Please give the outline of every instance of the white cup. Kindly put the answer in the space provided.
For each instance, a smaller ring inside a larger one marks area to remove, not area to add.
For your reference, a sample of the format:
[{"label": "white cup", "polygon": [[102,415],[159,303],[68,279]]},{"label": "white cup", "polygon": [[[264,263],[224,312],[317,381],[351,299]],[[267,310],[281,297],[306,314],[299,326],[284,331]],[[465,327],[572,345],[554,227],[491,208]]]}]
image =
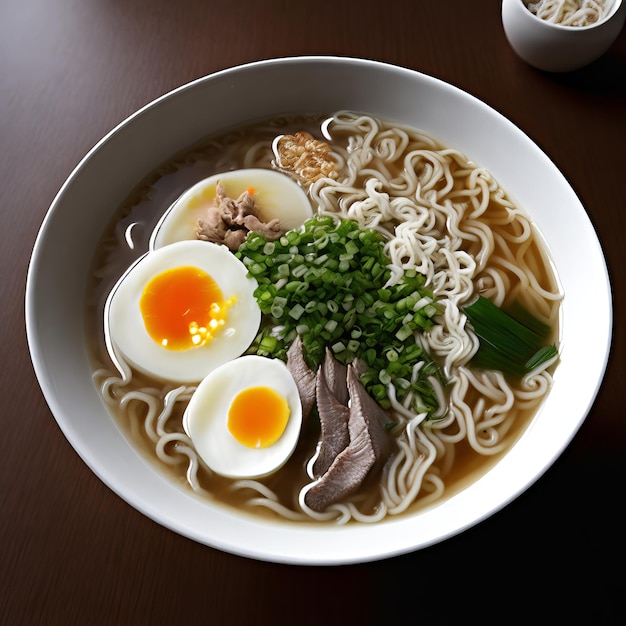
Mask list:
[{"label": "white cup", "polygon": [[581,68],[591,63],[603,55],[616,39],[623,27],[626,15],[626,4],[621,0],[613,0],[605,14],[599,21],[587,26],[567,26],[542,19],[530,11],[523,0],[502,0],[502,21],[506,37],[516,54],[531,66],[550,72],[566,72]]}]

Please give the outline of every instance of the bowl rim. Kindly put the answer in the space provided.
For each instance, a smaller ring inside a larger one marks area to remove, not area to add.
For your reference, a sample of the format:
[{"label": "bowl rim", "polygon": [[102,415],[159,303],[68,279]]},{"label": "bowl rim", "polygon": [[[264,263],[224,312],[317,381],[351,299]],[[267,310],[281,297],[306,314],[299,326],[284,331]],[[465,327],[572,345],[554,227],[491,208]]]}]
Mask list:
[{"label": "bowl rim", "polygon": [[[599,240],[595,252],[600,269],[604,273],[601,287],[606,297],[604,316],[606,326],[603,345],[599,348],[597,360],[597,378],[578,419],[565,438],[561,438],[558,448],[551,450],[551,459],[514,489],[507,491],[508,496],[470,518],[462,516],[463,496],[455,506],[463,520],[461,524],[442,521],[441,528],[424,540],[384,541],[381,546],[383,528],[385,535],[406,534],[414,516],[402,516],[375,526],[368,525],[334,529],[332,536],[318,527],[306,529],[313,541],[298,554],[288,551],[301,544],[302,526],[278,523],[254,525],[263,529],[273,548],[238,543],[235,535],[208,538],[193,525],[177,518],[176,512],[155,510],[149,494],[137,494],[114,479],[107,468],[94,461],[84,443],[64,420],[59,395],[60,391],[51,379],[41,352],[37,302],[37,291],[45,241],[58,210],[72,185],[90,162],[112,139],[129,128],[144,114],[184,93],[225,77],[244,75],[258,70],[267,71],[280,65],[356,67],[378,71],[397,73],[400,78],[408,78],[453,93],[465,103],[475,106],[504,124],[508,132],[519,138],[541,157],[568,190],[581,218],[596,235],[584,208],[566,179],[535,142],[510,121],[481,100],[450,83],[415,70],[381,61],[345,56],[312,55],[307,56],[279,57],[250,62],[217,71],[184,84],[156,98],[127,117],[101,138],[80,161],[60,188],[46,213],[34,245],[26,279],[25,314],[28,346],[39,385],[55,419],[68,441],[90,469],[116,494],[150,519],[171,530],[205,545],[234,554],[266,561],[305,565],[336,565],[378,560],[415,551],[446,540],[481,522],[503,508],[538,480],[562,453],[583,423],[600,388],[609,359],[612,337],[612,299],[608,271]],[[232,523],[234,533],[249,530],[248,520],[218,509],[210,509],[224,523]],[[181,495],[178,487],[163,485],[163,490],[176,499]],[[331,541],[321,549],[318,541],[322,533],[324,541]],[[508,466],[508,454],[497,465]],[[345,541],[349,530],[350,542]],[[185,493],[185,499],[194,498]]]}]

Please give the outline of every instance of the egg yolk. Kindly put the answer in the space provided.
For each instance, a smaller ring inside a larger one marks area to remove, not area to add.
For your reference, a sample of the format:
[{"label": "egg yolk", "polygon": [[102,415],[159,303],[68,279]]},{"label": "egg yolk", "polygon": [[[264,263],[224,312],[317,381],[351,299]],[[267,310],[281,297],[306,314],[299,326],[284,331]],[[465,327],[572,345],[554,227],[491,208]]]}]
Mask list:
[{"label": "egg yolk", "polygon": [[265,386],[249,387],[238,393],[235,397],[229,409],[227,426],[229,430],[235,439],[244,445],[251,448],[266,448],[276,443],[285,430],[290,414],[289,404],[285,398],[274,390]]},{"label": "egg yolk", "polygon": [[235,300],[234,296],[225,300],[220,288],[211,276],[199,268],[191,266],[181,266],[166,270],[155,276],[146,284],[140,300],[140,308],[146,329],[152,339],[166,349],[180,351],[204,345],[210,341],[225,323],[227,309]]}]

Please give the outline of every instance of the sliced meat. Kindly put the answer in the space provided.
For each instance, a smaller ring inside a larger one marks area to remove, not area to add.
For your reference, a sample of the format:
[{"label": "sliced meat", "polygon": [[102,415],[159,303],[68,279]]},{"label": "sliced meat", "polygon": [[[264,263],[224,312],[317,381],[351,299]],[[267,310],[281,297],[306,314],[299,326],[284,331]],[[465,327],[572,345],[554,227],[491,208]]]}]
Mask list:
[{"label": "sliced meat", "polygon": [[350,364],[347,377],[350,400],[350,412],[349,429],[351,441],[355,439],[365,428],[378,464],[384,464],[391,451],[391,438],[385,429],[385,425],[391,420],[386,412],[368,393],[360,381],[356,368]]},{"label": "sliced meat", "polygon": [[315,486],[306,493],[304,500],[306,505],[318,512],[322,512],[329,506],[344,499],[356,491],[365,479],[375,461],[374,453],[368,439],[366,431],[362,431],[361,435],[348,446],[335,460],[329,469]]},{"label": "sliced meat", "polygon": [[316,401],[316,374],[308,365],[305,361],[301,336],[297,335],[296,339],[292,343],[287,352],[287,367],[294,379],[299,392],[302,408],[303,420],[309,415]]},{"label": "sliced meat", "polygon": [[[347,405],[346,367],[337,362],[331,354],[327,353],[325,362],[330,359],[342,367],[335,368],[331,365],[323,365],[319,370],[316,383],[316,397],[321,429],[320,439],[318,445],[318,454],[313,466],[313,475],[317,478],[327,471],[335,459],[349,444],[350,440],[348,426],[350,411]],[[337,373],[336,369],[343,369],[344,375],[343,384],[336,380],[340,389],[345,389],[345,393],[341,400],[333,393],[327,382],[327,370],[330,370],[333,375]]]},{"label": "sliced meat", "polygon": [[322,365],[326,383],[331,394],[336,398],[339,403],[347,406],[348,402],[347,373],[347,367],[336,359],[330,349],[326,346],[324,360]]},{"label": "sliced meat", "polygon": [[334,460],[325,474],[305,495],[305,503],[313,510],[321,512],[329,506],[346,498],[357,490],[371,471],[377,471],[386,461],[391,451],[391,440],[383,427],[389,418],[386,413],[369,395],[359,380],[355,367],[348,366],[347,378],[350,401],[348,428],[350,443]]}]

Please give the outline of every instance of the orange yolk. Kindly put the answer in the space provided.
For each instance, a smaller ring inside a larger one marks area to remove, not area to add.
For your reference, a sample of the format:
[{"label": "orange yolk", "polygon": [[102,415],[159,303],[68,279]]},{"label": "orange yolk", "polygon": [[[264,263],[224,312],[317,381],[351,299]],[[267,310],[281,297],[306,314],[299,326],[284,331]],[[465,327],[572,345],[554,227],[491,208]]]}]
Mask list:
[{"label": "orange yolk", "polygon": [[169,269],[153,277],[145,287],[140,300],[140,308],[146,329],[153,340],[166,349],[180,351],[204,345],[211,340],[224,324],[227,310],[235,298],[225,300],[220,288],[211,276],[199,268],[190,266],[182,266]]},{"label": "orange yolk", "polygon": [[282,435],[286,427],[290,414],[289,404],[285,398],[269,387],[263,386],[258,386],[245,389],[237,394],[230,407],[228,415],[228,428],[235,439],[244,445],[251,448],[265,448],[274,444]]}]

